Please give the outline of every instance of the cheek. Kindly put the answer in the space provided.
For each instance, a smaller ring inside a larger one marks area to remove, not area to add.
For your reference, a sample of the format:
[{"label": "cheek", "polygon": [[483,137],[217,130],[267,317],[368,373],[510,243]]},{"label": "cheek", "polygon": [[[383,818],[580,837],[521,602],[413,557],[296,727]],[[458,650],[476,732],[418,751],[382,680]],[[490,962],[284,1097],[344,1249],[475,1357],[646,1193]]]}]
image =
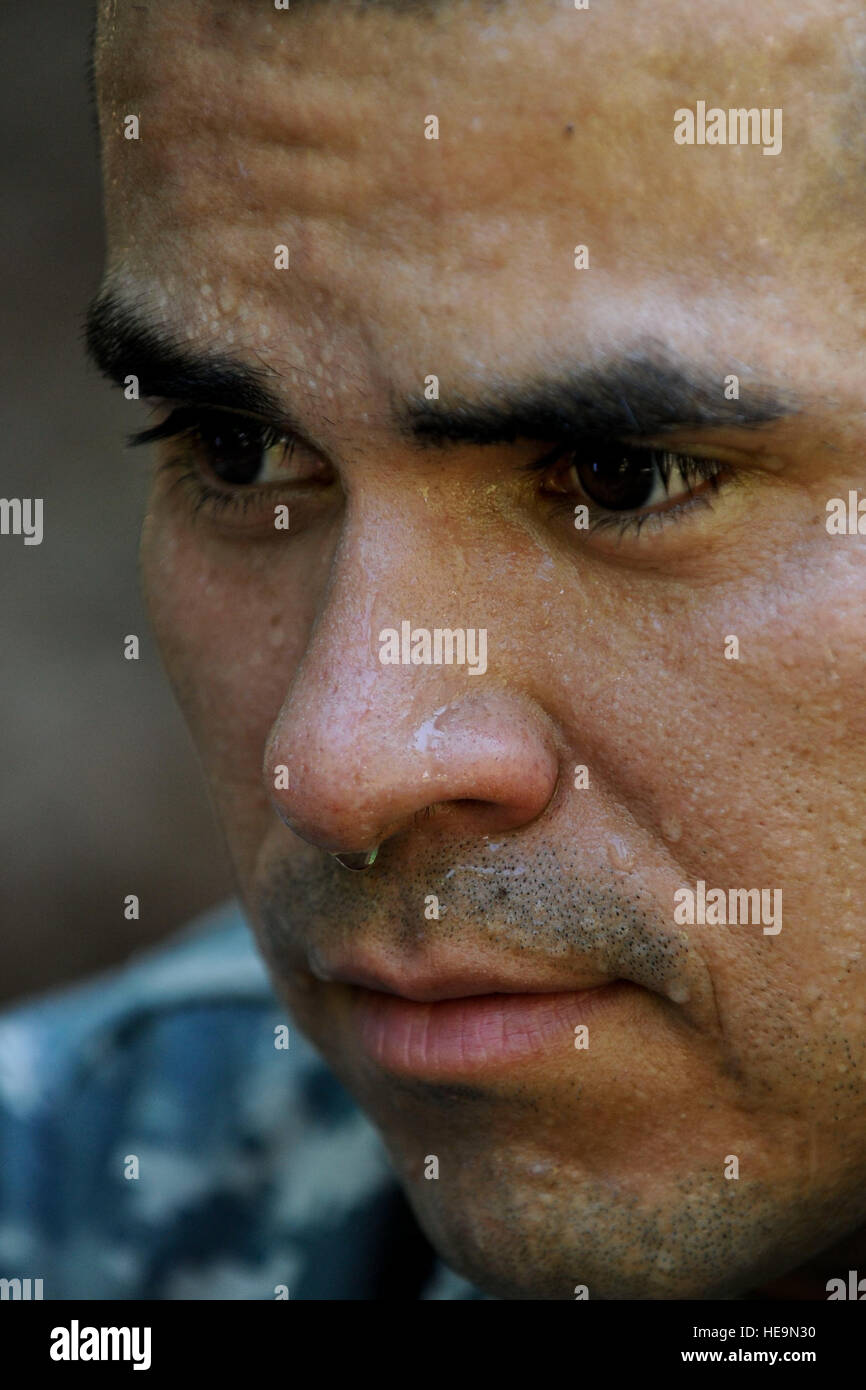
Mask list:
[{"label": "cheek", "polygon": [[[846,1048],[862,1060],[866,1054],[866,1030],[861,1002],[866,985],[865,936],[858,888],[866,879],[866,754],[861,735],[864,719],[863,659],[866,648],[866,568],[817,551],[810,565],[713,608],[709,625],[719,649],[724,634],[739,634],[740,661],[718,660],[696,678],[708,722],[702,736],[698,724],[680,724],[678,753],[672,748],[673,783],[681,789],[688,831],[679,849],[688,884],[780,890],[782,928],[778,936],[740,929],[694,929],[714,975],[718,1000],[742,1059],[773,1053],[774,1064],[801,1045],[798,1075],[828,1065],[844,1068]],[[694,650],[702,650],[696,631],[689,636]]]},{"label": "cheek", "polygon": [[819,885],[823,900],[841,885],[841,856],[864,870],[863,806],[866,783],[866,750],[860,735],[864,724],[864,656],[866,645],[866,566],[850,567],[843,557],[817,555],[804,573],[791,566],[778,583],[755,589],[739,607],[739,619],[729,628],[740,636],[740,660],[721,663],[716,689],[718,698],[713,734],[714,760],[736,822],[715,827],[722,838],[733,832],[746,852],[761,855],[813,898]]},{"label": "cheek", "polygon": [[[660,905],[673,915],[673,889],[679,886],[781,890],[781,933],[771,936],[752,926],[696,926],[689,934],[709,969],[734,1050],[746,1068],[761,1062],[772,1068],[801,1045],[816,1066],[848,1036],[860,1057],[866,1056],[866,1029],[861,1002],[866,981],[866,940],[858,889],[866,879],[866,752],[862,737],[866,699],[866,566],[820,544],[794,564],[787,549],[772,566],[760,546],[761,577],[733,575],[729,583],[676,592],[646,582],[637,614],[600,596],[581,659],[570,667],[569,700],[560,717],[582,761],[594,766],[600,794],[627,812],[613,829],[636,849],[638,870],[659,864]],[[739,638],[739,660],[725,658],[726,637]],[[585,821],[575,809],[574,833],[586,837]]]},{"label": "cheek", "polygon": [[[764,873],[766,887],[780,879],[811,894],[822,875],[821,894],[840,884],[839,851],[861,872],[865,869],[863,811],[866,794],[866,751],[861,735],[866,721],[866,565],[818,545],[795,560],[756,546],[762,565],[761,583],[748,575],[693,595],[674,611],[659,613],[660,640],[644,628],[645,675],[623,683],[624,725],[645,735],[640,746],[623,745],[634,757],[630,803],[654,808],[658,825],[667,817],[682,829],[681,853],[692,851],[694,869],[713,867],[734,884]],[[639,701],[642,686],[648,692],[642,725]]]},{"label": "cheek", "polygon": [[240,821],[262,814],[272,817],[261,772],[266,743],[303,650],[308,624],[304,603],[297,601],[298,585],[272,551],[216,541],[170,519],[149,515],[142,534],[141,563],[145,597],[152,625],[171,684],[191,732],[229,836],[235,839]]}]

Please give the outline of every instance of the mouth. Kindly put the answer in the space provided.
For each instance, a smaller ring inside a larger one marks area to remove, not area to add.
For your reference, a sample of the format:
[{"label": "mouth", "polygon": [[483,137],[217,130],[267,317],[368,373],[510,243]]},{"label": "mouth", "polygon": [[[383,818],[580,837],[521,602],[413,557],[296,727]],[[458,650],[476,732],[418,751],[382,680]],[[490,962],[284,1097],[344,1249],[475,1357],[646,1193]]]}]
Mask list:
[{"label": "mouth", "polygon": [[586,989],[537,993],[499,992],[466,994],[423,1001],[352,984],[350,1017],[358,1046],[367,1059],[391,1074],[436,1079],[457,1078],[505,1070],[529,1059],[559,1055],[565,1062],[582,1043],[578,1036],[581,1025],[622,1008],[644,989],[625,980],[615,980]]},{"label": "mouth", "polygon": [[721,1034],[718,1005],[707,965],[688,932],[673,927],[665,910],[671,880],[627,881],[541,842],[494,860],[491,845],[470,848],[447,842],[411,867],[415,884],[440,888],[450,916],[444,927],[436,919],[419,924],[417,908],[383,871],[374,907],[348,873],[335,880],[292,876],[283,861],[259,866],[257,930],[274,978],[313,997],[295,1003],[315,1027],[320,1020],[336,1049],[373,1070],[405,1078],[470,1079],[466,1074],[542,1066],[550,1071],[579,1063],[584,1040],[574,1030],[592,1020],[591,1057],[599,1049],[605,1077],[631,1049],[660,1034]]},{"label": "mouth", "polygon": [[592,1018],[600,1023],[602,1015],[625,1006],[647,990],[633,982],[571,967],[566,978],[548,962],[485,960],[478,957],[429,956],[421,969],[355,953],[354,959],[326,963],[314,953],[309,964],[317,978],[347,988],[353,1043],[364,1058],[393,1075],[456,1079],[471,1074],[500,1071],[519,1062],[545,1056],[574,1057],[575,1049],[587,1045],[578,1032]]}]

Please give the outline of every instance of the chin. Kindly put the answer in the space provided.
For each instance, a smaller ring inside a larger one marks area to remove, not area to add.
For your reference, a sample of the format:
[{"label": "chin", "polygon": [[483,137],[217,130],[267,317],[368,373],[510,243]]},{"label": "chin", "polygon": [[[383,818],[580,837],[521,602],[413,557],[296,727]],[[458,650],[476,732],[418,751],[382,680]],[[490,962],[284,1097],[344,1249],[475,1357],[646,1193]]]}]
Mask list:
[{"label": "chin", "polygon": [[405,1190],[423,1230],[446,1263],[481,1290],[501,1299],[540,1300],[696,1300],[735,1299],[794,1269],[814,1252],[805,1228],[792,1229],[791,1212],[797,1208],[794,1193],[788,1202],[763,1189],[741,1190],[735,1195],[709,1177],[700,1180],[685,1172],[638,1194],[614,1180],[539,1162],[535,1181],[509,1180],[503,1163],[494,1161],[476,1170],[462,1162],[452,1181],[444,1164],[439,1181],[404,1180]]}]

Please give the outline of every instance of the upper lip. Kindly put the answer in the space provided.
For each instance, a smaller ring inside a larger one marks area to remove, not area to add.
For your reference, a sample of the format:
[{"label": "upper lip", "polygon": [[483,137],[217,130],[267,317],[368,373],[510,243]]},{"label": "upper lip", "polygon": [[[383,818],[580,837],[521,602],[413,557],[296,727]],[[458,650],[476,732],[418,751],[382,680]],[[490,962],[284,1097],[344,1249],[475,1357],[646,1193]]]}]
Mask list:
[{"label": "upper lip", "polygon": [[592,989],[612,982],[612,977],[586,974],[582,978],[568,979],[539,963],[517,961],[506,966],[465,961],[453,955],[443,955],[426,960],[423,967],[402,965],[369,957],[362,960],[358,956],[326,961],[320,955],[311,969],[316,978],[348,984],[401,997],[414,1002],[434,1002],[480,995],[499,994],[568,993]]}]

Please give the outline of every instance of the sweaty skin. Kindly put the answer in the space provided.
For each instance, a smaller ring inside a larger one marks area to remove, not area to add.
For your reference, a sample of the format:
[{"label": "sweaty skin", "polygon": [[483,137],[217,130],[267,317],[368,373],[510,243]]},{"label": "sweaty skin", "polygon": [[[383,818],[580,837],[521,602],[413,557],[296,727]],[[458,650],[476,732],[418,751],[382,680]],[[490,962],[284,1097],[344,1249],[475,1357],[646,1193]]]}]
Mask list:
[{"label": "sweaty skin", "polygon": [[[828,534],[826,501],[865,487],[866,133],[862,117],[866,24],[860,0],[737,0],[708,10],[689,1],[611,0],[582,12],[567,3],[447,4],[420,10],[179,0],[169,6],[105,2],[96,43],[109,247],[103,290],[195,353],[216,352],[259,370],[301,436],[290,474],[216,502],[196,492],[202,462],[188,440],[159,444],[141,554],[147,598],[167,669],[194,736],[259,946],[293,1015],[380,1129],[419,1220],[444,1258],[488,1292],[515,1298],[683,1298],[733,1297],[799,1270],[816,1297],[864,1251],[866,1148],[863,886],[866,882],[866,536]],[[558,443],[555,435],[430,446],[398,426],[397,411],[437,376],[442,410],[561,372],[620,359],[687,363],[725,403],[725,377],[739,376],[741,406],[774,396],[786,409],[761,425],[684,425],[654,442],[725,465],[725,480],[635,526],[574,527],[581,491],[561,492],[526,467]],[[358,1046],[351,984],[330,977],[350,958],[393,986],[448,962],[552,991],[631,982],[589,1020],[589,1047],[562,1046],[467,1078],[391,1073]],[[783,150],[677,145],[673,112],[697,104],[783,110]],[[406,619],[415,627],[487,629],[487,672],[474,678],[461,665],[382,665],[378,633]],[[701,879],[710,887],[782,890],[784,926],[675,924],[674,892]],[[354,875],[330,855],[378,846],[376,865]],[[274,504],[289,505],[289,530],[274,528]],[[123,137],[127,114],[139,115],[139,139]]]}]

